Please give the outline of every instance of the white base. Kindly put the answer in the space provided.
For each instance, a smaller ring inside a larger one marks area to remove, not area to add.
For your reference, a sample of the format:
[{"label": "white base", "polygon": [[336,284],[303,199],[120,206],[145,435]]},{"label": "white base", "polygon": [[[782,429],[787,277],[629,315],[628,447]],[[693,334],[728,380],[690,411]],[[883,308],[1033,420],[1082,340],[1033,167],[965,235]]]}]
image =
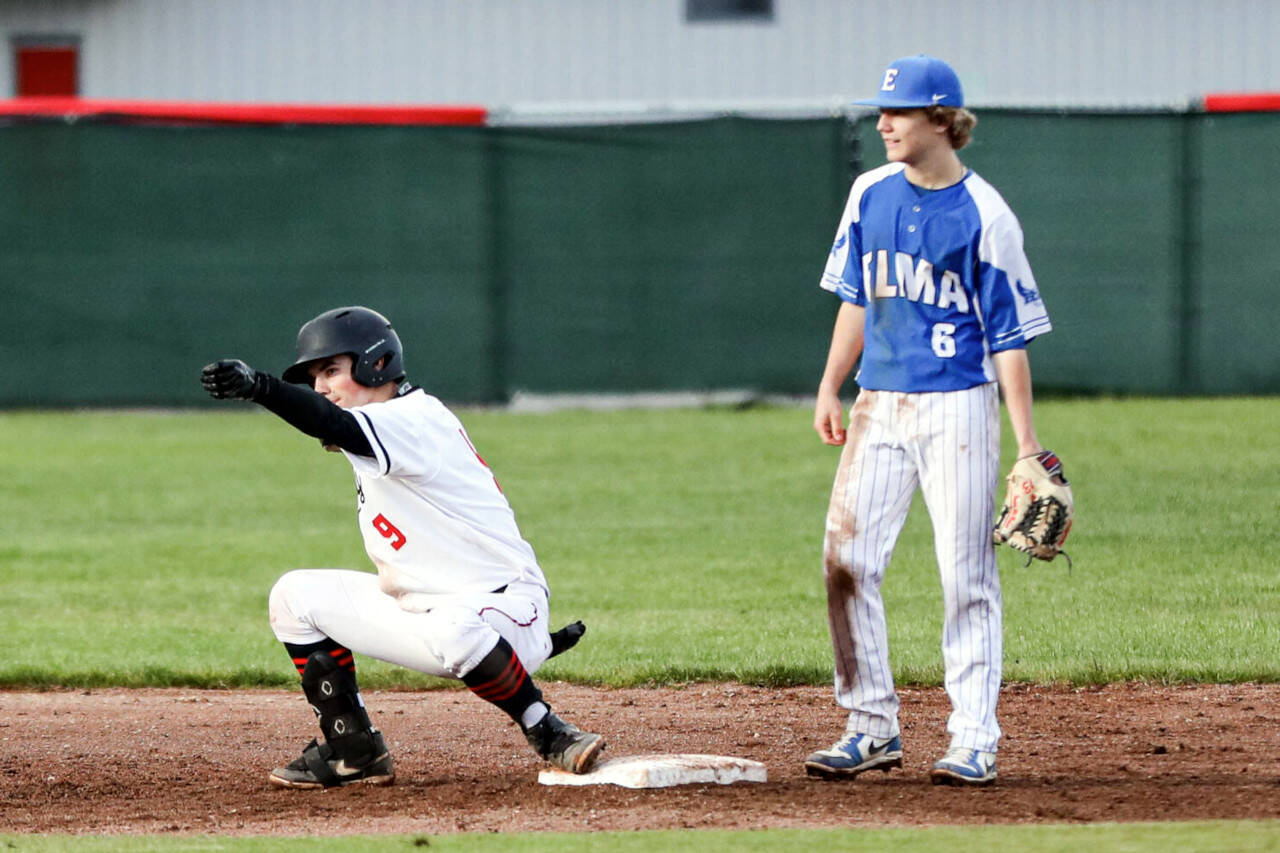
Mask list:
[{"label": "white base", "polygon": [[623,757],[601,761],[587,774],[573,774],[557,769],[548,769],[540,772],[538,778],[539,784],[580,786],[587,785],[612,784],[630,788],[657,788],[700,783],[730,784],[738,781],[761,782],[768,781],[764,763],[736,757],[695,754],[653,754]]}]

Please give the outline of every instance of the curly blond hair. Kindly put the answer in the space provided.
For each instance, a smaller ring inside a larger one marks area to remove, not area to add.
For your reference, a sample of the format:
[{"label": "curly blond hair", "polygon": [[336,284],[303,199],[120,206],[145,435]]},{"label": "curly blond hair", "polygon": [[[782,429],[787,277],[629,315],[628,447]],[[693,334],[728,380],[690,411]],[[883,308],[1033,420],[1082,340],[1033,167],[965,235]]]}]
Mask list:
[{"label": "curly blond hair", "polygon": [[948,138],[954,151],[964,148],[971,141],[972,133],[978,121],[976,116],[967,109],[960,107],[950,107],[934,105],[925,107],[926,117],[934,124],[947,127]]}]

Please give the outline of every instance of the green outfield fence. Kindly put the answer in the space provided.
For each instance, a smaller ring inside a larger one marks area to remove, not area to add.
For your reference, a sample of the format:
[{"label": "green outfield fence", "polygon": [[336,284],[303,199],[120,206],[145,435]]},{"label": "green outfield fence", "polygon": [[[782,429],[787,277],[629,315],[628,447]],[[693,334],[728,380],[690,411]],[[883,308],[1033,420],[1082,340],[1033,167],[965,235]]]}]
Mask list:
[{"label": "green outfield fence", "polygon": [[[411,378],[451,402],[502,402],[516,392],[608,392],[743,389],[768,394],[811,394],[822,369],[836,300],[816,287],[853,172],[883,162],[873,118],[784,119],[730,117],[676,122],[563,127],[280,124],[6,118],[0,128],[0,292],[4,293],[0,406],[204,405],[197,370],[210,359],[234,355],[276,372],[291,360],[293,336],[300,323],[330,306],[362,302],[390,314],[405,340]],[[964,160],[1000,188],[1016,212],[1056,331],[1031,347],[1038,389],[1156,394],[1280,392],[1276,283],[1280,271],[1279,112],[1059,112],[985,109]]]}]

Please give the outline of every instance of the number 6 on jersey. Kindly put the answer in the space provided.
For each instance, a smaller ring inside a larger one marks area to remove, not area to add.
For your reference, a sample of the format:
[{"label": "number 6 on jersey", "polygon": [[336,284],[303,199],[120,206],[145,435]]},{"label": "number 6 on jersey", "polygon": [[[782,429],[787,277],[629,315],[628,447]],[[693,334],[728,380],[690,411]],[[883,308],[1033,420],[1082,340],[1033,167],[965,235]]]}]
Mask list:
[{"label": "number 6 on jersey", "polygon": [[934,353],[941,358],[953,358],[956,354],[956,344],[954,336],[957,327],[954,323],[940,322],[934,324],[932,331],[931,346]]}]

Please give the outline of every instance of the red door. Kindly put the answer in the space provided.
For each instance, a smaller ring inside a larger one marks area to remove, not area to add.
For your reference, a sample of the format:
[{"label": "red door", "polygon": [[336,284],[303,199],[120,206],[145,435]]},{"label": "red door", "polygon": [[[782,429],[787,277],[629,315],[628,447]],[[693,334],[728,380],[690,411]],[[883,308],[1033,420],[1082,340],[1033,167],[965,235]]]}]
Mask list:
[{"label": "red door", "polygon": [[19,97],[40,96],[75,96],[79,95],[78,78],[78,44],[62,42],[49,44],[18,44],[14,45],[15,65],[15,95]]}]

